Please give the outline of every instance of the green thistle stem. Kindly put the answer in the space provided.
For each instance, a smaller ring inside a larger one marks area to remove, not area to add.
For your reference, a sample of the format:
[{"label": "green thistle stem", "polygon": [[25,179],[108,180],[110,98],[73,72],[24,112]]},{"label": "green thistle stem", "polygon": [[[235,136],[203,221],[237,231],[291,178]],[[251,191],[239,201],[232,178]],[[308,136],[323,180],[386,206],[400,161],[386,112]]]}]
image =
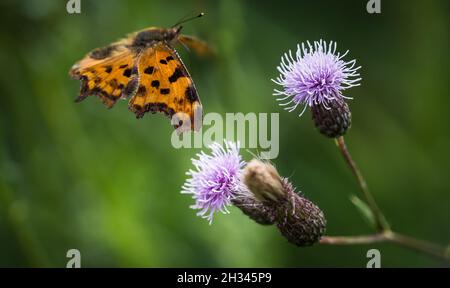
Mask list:
[{"label": "green thistle stem", "polygon": [[450,261],[450,251],[438,245],[426,241],[420,240],[404,235],[391,231],[386,231],[384,232],[370,235],[348,236],[323,236],[318,243],[328,245],[360,245],[377,243],[384,242],[391,242],[410,249],[431,255],[435,257],[446,261]]},{"label": "green thistle stem", "polygon": [[357,179],[359,185],[361,189],[366,201],[370,208],[370,209],[374,215],[375,221],[377,228],[380,232],[389,230],[390,228],[384,216],[378,206],[374,198],[370,192],[368,188],[367,184],[362,174],[356,164],[353,160],[348,150],[344,140],[344,136],[339,136],[341,137],[336,138],[336,145],[338,146],[339,150],[353,173]]},{"label": "green thistle stem", "polygon": [[378,233],[370,235],[352,236],[322,236],[318,243],[332,245],[348,245],[369,244],[383,242],[389,242],[421,252],[425,253],[450,262],[450,248],[445,248],[433,243],[417,239],[392,231],[383,214],[379,208],[373,196],[369,190],[366,182],[362,174],[353,160],[346,146],[343,135],[336,139],[336,144],[349,167],[356,178],[369,207],[374,216]]}]

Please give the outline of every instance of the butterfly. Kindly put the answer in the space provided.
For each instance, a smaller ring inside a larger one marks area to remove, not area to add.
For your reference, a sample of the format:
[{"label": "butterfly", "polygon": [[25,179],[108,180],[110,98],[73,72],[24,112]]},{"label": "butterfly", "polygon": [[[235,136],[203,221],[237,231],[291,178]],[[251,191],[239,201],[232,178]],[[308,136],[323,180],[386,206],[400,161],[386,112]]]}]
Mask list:
[{"label": "butterfly", "polygon": [[203,109],[194,83],[186,67],[175,49],[174,45],[179,43],[201,54],[208,50],[207,45],[202,41],[194,37],[180,34],[182,28],[181,23],[205,15],[202,13],[197,16],[178,23],[171,28],[160,28],[152,27],[129,34],[127,38],[118,41],[104,47],[95,49],[90,52],[81,60],[72,66],[69,72],[70,77],[81,81],[80,95],[74,101],[79,102],[91,95],[97,95],[108,108],[112,108],[119,99],[129,99],[129,109],[134,112],[137,118],[142,118],[146,112],[156,113],[160,112],[171,118],[171,122],[178,132],[200,129],[202,125]]}]

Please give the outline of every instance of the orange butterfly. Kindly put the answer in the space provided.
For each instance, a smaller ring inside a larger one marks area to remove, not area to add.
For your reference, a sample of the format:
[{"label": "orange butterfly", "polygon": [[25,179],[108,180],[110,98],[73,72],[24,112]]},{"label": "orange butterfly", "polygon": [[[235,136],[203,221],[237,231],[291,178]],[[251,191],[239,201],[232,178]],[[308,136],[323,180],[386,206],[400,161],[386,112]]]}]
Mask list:
[{"label": "orange butterfly", "polygon": [[[180,43],[189,47],[201,54],[208,50],[207,45],[196,38],[180,34],[181,24],[191,18],[179,23],[168,29],[151,27],[131,34],[125,39],[120,40],[105,47],[94,49],[72,67],[69,73],[71,77],[81,81],[81,90],[76,102],[80,102],[90,95],[97,95],[107,107],[112,108],[118,99],[129,99],[129,109],[135,113],[137,118],[141,118],[147,112],[155,113],[160,111],[172,119],[172,123],[178,132],[183,132],[182,128],[200,130],[202,123],[202,106],[194,83],[185,66],[173,46],[175,44]],[[203,13],[193,18],[202,17]]]}]

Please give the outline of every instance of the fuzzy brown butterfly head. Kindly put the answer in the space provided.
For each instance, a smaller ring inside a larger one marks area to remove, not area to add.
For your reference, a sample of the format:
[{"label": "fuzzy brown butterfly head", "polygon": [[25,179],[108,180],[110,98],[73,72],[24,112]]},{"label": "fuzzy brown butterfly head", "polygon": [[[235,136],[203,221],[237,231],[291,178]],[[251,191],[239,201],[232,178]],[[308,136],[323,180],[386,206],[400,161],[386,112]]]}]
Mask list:
[{"label": "fuzzy brown butterfly head", "polygon": [[[134,112],[137,118],[142,118],[147,112],[154,113],[163,113],[170,118],[172,123],[179,133],[190,130],[199,130],[202,125],[202,107],[197,90],[191,77],[181,59],[173,46],[183,39],[180,34],[182,27],[178,24],[171,28],[148,28],[131,34],[126,38],[101,48],[94,49],[72,67],[69,73],[72,77],[81,81],[81,90],[76,102],[80,102],[90,95],[97,95],[108,108],[112,108],[119,99],[128,99],[129,109]],[[192,43],[196,43],[195,39]]]}]

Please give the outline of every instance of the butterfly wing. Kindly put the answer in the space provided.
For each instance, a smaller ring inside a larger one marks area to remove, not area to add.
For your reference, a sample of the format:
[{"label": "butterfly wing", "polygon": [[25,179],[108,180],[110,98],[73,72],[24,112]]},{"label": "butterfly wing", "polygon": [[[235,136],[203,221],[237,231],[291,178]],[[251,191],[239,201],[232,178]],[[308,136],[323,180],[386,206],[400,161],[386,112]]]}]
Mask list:
[{"label": "butterfly wing", "polygon": [[210,46],[205,42],[195,37],[186,35],[179,35],[178,40],[180,43],[186,46],[191,49],[199,55],[204,56],[210,56],[214,54],[214,53]]},{"label": "butterfly wing", "polygon": [[76,100],[78,102],[90,95],[96,95],[101,99],[104,104],[110,108],[115,104],[118,99],[133,96],[136,91],[136,79],[132,81],[136,77],[137,71],[135,63],[138,56],[130,50],[126,45],[126,39],[121,42],[117,42],[105,47],[96,49],[92,51],[72,67],[69,73],[72,77],[81,81],[81,89],[80,94]]},{"label": "butterfly wing", "polygon": [[[192,79],[183,63],[175,50],[163,42],[160,42],[142,52],[139,58],[138,63],[139,86],[134,96],[130,99],[129,104],[130,109],[135,113],[138,118],[142,117],[147,112],[155,113],[161,112],[176,121],[171,123],[177,128],[182,125],[185,126],[187,119],[190,125],[185,127],[198,130],[201,126],[202,114],[202,107],[195,87]],[[175,114],[178,118],[172,118]]]}]

